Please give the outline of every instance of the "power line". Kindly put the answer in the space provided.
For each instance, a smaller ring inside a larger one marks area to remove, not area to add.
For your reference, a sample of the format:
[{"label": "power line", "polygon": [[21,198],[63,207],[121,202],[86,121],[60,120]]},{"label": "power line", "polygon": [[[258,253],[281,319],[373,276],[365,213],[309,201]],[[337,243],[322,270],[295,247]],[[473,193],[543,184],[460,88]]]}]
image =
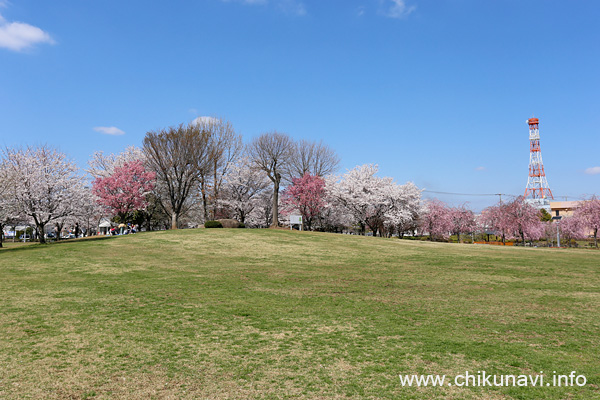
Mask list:
[{"label": "power line", "polygon": [[425,188],[424,192],[436,194],[454,195],[467,196],[504,196],[517,197],[519,196],[509,194],[501,193],[488,194],[484,193],[485,194],[479,193],[465,193],[445,192],[426,190]]},{"label": "power line", "polygon": [[[449,192],[435,191],[424,189],[423,192],[435,194],[451,195],[462,196],[479,196],[483,197],[500,196],[506,196],[515,198],[520,196],[518,195],[502,193],[463,193]],[[577,200],[585,200],[585,197],[568,195],[554,195],[555,201],[561,198]]]}]

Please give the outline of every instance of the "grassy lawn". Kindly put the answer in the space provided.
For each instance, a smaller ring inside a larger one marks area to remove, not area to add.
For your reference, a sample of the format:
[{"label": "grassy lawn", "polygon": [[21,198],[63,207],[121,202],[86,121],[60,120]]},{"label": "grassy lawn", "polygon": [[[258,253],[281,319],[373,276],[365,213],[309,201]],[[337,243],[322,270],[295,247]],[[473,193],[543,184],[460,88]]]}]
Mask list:
[{"label": "grassy lawn", "polygon": [[2,244],[2,248],[0,248],[0,252],[4,249],[10,249],[19,247],[26,246],[34,244],[33,242],[29,241],[28,242],[18,241],[13,242],[12,239],[8,239],[10,240],[3,240]]},{"label": "grassy lawn", "polygon": [[[130,236],[0,249],[0,399],[27,398],[62,399],[164,399],[268,399],[289,398],[312,399],[600,399],[600,251],[562,250],[447,244],[302,232],[215,229],[143,233]],[[484,370],[489,374],[545,374],[544,382],[552,382],[552,373],[586,375],[588,383],[583,387],[476,387],[410,388],[401,386],[398,374],[445,374],[450,377]]]}]

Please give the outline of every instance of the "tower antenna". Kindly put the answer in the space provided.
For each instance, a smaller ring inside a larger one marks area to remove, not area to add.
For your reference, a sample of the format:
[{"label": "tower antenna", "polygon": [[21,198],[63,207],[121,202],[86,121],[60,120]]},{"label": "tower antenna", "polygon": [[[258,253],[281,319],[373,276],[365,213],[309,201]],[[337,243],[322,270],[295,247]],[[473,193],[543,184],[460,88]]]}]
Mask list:
[{"label": "tower antenna", "polygon": [[533,117],[527,120],[529,127],[530,151],[529,174],[528,180],[524,195],[526,200],[539,208],[548,208],[550,199],[554,199],[545,174],[542,158],[540,146],[539,119]]}]

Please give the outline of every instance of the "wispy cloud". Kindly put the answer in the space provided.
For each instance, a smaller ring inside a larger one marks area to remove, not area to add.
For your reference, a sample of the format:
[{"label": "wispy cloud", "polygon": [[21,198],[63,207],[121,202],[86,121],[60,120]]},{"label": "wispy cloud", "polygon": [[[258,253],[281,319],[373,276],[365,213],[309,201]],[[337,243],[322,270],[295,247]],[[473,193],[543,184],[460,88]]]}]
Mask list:
[{"label": "wispy cloud", "polygon": [[[21,22],[9,22],[0,14],[0,48],[5,48],[16,52],[27,50],[38,44],[44,43],[53,44],[56,43],[48,33],[37,27]],[[0,8],[4,8],[8,6],[9,2],[0,0]]]},{"label": "wispy cloud", "polygon": [[365,15],[366,10],[364,6],[358,6],[360,7],[356,8],[356,15],[360,17],[364,15]]},{"label": "wispy cloud", "polygon": [[408,6],[404,0],[384,0],[384,9],[383,14],[388,17],[398,19],[404,18],[416,10],[416,6]]},{"label": "wispy cloud", "polygon": [[479,166],[474,169],[477,171],[483,171],[487,169],[483,166]]},{"label": "wispy cloud", "polygon": [[100,133],[108,135],[117,136],[123,135],[126,133],[120,129],[116,127],[112,126],[113,127],[94,127],[93,130]]},{"label": "wispy cloud", "polygon": [[585,173],[586,174],[591,175],[595,175],[600,174],[600,166],[595,166],[597,167],[592,167],[588,168],[584,171]]}]

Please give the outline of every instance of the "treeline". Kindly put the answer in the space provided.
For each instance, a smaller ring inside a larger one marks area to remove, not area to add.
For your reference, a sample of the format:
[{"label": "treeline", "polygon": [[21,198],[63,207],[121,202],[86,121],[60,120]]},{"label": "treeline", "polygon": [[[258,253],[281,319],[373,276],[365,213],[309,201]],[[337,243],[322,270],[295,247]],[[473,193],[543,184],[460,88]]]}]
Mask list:
[{"label": "treeline", "polygon": [[[485,209],[479,217],[466,207],[449,207],[438,200],[422,201],[422,190],[410,182],[400,185],[391,178],[377,176],[377,165],[361,165],[337,177],[340,160],[335,151],[321,141],[296,140],[283,133],[271,132],[260,135],[246,144],[227,120],[204,118],[193,123],[147,132],[141,147],[129,147],[119,154],[93,153],[84,173],[63,153],[48,146],[5,149],[0,160],[0,228],[17,224],[33,224],[40,242],[44,242],[50,229],[59,232],[66,226],[81,226],[86,235],[94,234],[102,220],[138,225],[145,230],[197,227],[211,220],[234,219],[249,227],[277,227],[286,222],[290,215],[301,215],[306,229],[334,232],[350,232],[383,236],[428,235],[431,240],[447,240],[451,233],[459,238],[481,231],[496,233],[504,239],[517,237],[523,242],[551,235],[555,225],[543,220],[548,218],[521,198]],[[560,226],[568,238],[580,238],[591,228],[597,236],[600,214],[597,199],[592,198],[572,217],[564,220]]]}]

